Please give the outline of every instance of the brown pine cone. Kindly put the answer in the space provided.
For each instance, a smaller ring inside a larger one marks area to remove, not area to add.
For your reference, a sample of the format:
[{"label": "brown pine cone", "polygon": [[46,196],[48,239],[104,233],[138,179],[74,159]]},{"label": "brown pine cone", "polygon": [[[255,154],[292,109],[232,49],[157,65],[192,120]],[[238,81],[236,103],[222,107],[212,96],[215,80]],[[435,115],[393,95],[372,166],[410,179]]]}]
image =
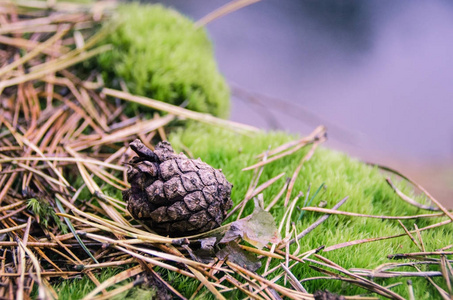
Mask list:
[{"label": "brown pine cone", "polygon": [[189,159],[183,154],[175,154],[169,142],[160,142],[153,151],[146,147],[140,140],[136,139],[129,145],[138,156],[132,158],[127,171],[127,175],[131,188],[123,192],[123,198],[127,203],[127,209],[135,219],[142,221],[159,234],[173,236],[184,236],[196,234],[208,231],[220,226],[232,204],[230,196],[232,186],[226,179],[221,170],[217,170],[200,160]]}]

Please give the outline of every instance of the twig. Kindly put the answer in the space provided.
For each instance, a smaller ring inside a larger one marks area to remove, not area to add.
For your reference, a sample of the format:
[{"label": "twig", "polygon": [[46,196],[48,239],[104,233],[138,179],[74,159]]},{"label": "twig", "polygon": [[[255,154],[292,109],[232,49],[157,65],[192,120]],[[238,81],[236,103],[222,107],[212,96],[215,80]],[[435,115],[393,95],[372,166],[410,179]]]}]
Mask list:
[{"label": "twig", "polygon": [[261,1],[259,0],[233,0],[214,11],[205,16],[199,20],[194,24],[195,28],[203,27],[207,25],[209,23],[216,19],[224,16],[242,8],[252,4]]}]

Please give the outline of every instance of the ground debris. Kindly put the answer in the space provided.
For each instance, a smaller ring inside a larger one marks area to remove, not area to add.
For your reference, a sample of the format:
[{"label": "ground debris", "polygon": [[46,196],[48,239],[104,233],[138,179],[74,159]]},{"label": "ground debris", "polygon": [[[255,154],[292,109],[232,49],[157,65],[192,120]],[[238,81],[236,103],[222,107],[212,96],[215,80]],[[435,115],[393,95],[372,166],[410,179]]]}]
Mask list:
[{"label": "ground debris", "polygon": [[326,290],[327,291],[323,291],[319,290],[320,291],[316,291],[313,295],[315,299],[316,300],[344,300],[347,299],[343,296],[332,293]]}]

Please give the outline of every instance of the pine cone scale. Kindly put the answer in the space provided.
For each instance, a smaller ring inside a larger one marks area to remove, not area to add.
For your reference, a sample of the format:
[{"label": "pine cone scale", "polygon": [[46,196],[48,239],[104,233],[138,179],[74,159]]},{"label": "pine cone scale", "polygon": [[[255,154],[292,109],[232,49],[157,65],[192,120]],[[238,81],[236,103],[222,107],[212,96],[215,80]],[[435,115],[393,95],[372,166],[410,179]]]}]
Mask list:
[{"label": "pine cone scale", "polygon": [[163,162],[160,166],[160,174],[163,180],[168,180],[173,177],[181,174],[181,172],[175,160],[170,160]]},{"label": "pine cone scale", "polygon": [[198,169],[192,161],[187,159],[185,160],[177,159],[176,162],[181,172],[185,173],[190,172],[197,172],[198,170]]},{"label": "pine cone scale", "polygon": [[198,191],[202,189],[204,185],[202,181],[196,172],[188,172],[190,173],[182,174],[181,177],[182,182],[184,189],[188,192]]},{"label": "pine cone scale", "polygon": [[208,208],[208,205],[202,192],[198,191],[189,194],[184,197],[184,201],[189,210],[193,212],[199,211],[199,210]]}]

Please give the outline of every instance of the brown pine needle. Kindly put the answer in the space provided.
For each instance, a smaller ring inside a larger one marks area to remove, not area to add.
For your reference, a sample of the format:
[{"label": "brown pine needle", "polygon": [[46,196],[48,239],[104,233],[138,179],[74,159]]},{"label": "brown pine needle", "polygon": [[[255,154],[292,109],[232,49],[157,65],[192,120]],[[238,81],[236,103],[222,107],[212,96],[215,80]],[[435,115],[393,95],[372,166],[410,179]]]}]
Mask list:
[{"label": "brown pine needle", "polygon": [[18,201],[16,202],[8,205],[2,206],[0,206],[0,212],[6,211],[21,205],[25,203],[24,201]]},{"label": "brown pine needle", "polygon": [[453,252],[443,252],[434,251],[430,252],[423,252],[405,253],[400,253],[398,254],[388,255],[389,260],[390,259],[399,259],[408,258],[416,256],[424,256],[443,255],[453,255]]},{"label": "brown pine needle", "polygon": [[374,282],[357,275],[348,271],[332,261],[320,255],[316,254],[315,253],[315,257],[323,261],[325,263],[321,263],[317,261],[309,259],[306,259],[312,262],[327,266],[336,270],[346,275],[347,276],[359,281],[363,284],[369,285],[370,286],[375,289],[378,293],[384,296],[388,295],[395,299],[404,300],[404,298],[392,291]]},{"label": "brown pine needle", "polygon": [[[331,215],[327,214],[321,217],[311,225],[307,228],[298,234],[297,237],[290,240],[289,243],[290,244],[294,243],[296,240],[300,240],[301,239],[313,230],[328,218]],[[338,202],[332,209],[334,210],[338,208],[345,203],[349,196],[347,196]],[[327,251],[325,248],[324,251]]]},{"label": "brown pine needle", "polygon": [[196,22],[194,25],[197,28],[206,26],[206,25],[214,20],[224,16],[240,9],[247,6],[260,1],[261,0],[233,0],[214,11],[205,16]]},{"label": "brown pine needle", "polygon": [[426,252],[426,250],[421,234],[417,225],[415,223],[414,225],[415,231],[416,231],[419,243],[420,243],[421,249],[424,252]]},{"label": "brown pine needle", "polygon": [[[76,271],[69,271],[57,272],[53,272],[47,271],[49,272],[41,272],[41,277],[53,277],[72,276],[80,274],[80,272]],[[0,273],[0,277],[20,277],[21,275],[21,273]],[[37,276],[37,274],[33,272],[31,272],[26,275],[30,275]]]},{"label": "brown pine needle", "polygon": [[255,188],[249,197],[252,198],[256,196],[262,192],[278,180],[286,174],[283,172],[267,181],[259,186]]},{"label": "brown pine needle", "polygon": [[243,273],[256,280],[265,284],[279,292],[283,295],[291,299],[300,299],[304,297],[309,297],[310,295],[309,294],[293,291],[291,291],[272,282],[238,265],[233,263],[234,262],[227,261],[226,263],[235,271]]},{"label": "brown pine needle", "polygon": [[172,286],[166,281],[155,271],[151,268],[149,269],[155,278],[156,278],[166,286],[166,288],[176,295],[179,299],[186,300],[188,300]]},{"label": "brown pine needle", "polygon": [[197,270],[194,268],[190,266],[188,266],[188,268],[199,281],[204,284],[209,291],[213,294],[216,299],[221,300],[226,300],[226,299],[215,287],[212,283]]},{"label": "brown pine needle", "polygon": [[288,267],[283,264],[280,264],[280,265],[286,273],[289,276],[291,285],[299,292],[308,293],[307,291],[302,285],[299,281],[290,270]]},{"label": "brown pine needle", "polygon": [[154,119],[136,124],[134,124],[126,128],[121,129],[111,134],[104,136],[97,140],[71,144],[70,147],[73,148],[82,149],[95,146],[118,141],[124,138],[133,136],[139,132],[143,133],[147,133],[166,125],[170,122],[174,120],[174,115],[168,115],[158,119]]},{"label": "brown pine needle", "polygon": [[420,185],[411,179],[404,175],[392,169],[386,167],[378,166],[381,168],[385,170],[390,171],[398,175],[409,182],[420,190],[442,211],[453,221],[453,214],[448,210],[424,188]]},{"label": "brown pine needle", "polygon": [[226,280],[233,284],[235,288],[239,289],[241,291],[251,298],[258,300],[267,300],[253,293],[246,289],[244,284],[241,284],[241,282],[234,278],[229,275],[227,275],[226,278]]},{"label": "brown pine needle", "polygon": [[[296,146],[291,149],[287,151],[271,157],[265,160],[251,166],[244,168],[243,171],[254,169],[261,167],[274,161],[282,158],[296,152],[300,149],[309,144],[311,144],[317,141],[321,142],[325,141],[325,128],[321,127],[318,127],[310,136],[306,138],[301,140],[300,143],[296,144]],[[275,150],[273,151],[268,152],[270,153],[275,153]],[[276,149],[284,149],[280,147]],[[285,146],[280,146],[283,147]]]},{"label": "brown pine needle", "polygon": [[[424,277],[436,288],[440,295],[444,300],[451,300],[451,298],[445,290],[444,290],[431,279],[430,277],[426,276]],[[419,272],[424,273],[416,266],[414,266]]]},{"label": "brown pine needle", "polygon": [[120,171],[124,171],[125,169],[124,167],[108,163],[94,159],[90,158],[84,158],[62,157],[13,157],[1,156],[4,157],[0,159],[0,163],[10,163],[20,161],[42,161],[65,162],[74,162],[74,163],[78,162],[86,164],[92,164],[101,166]]},{"label": "brown pine needle", "polygon": [[18,225],[13,227],[0,230],[0,234],[2,234],[13,231],[21,229],[26,227],[27,225],[27,223],[23,223],[25,224]]},{"label": "brown pine needle", "polygon": [[408,216],[385,216],[371,215],[355,213],[351,212],[341,211],[330,209],[315,207],[305,207],[301,209],[303,210],[317,212],[322,213],[340,215],[344,215],[354,217],[376,218],[377,219],[392,219],[396,220],[413,219],[439,217],[445,216],[445,213],[427,214]]},{"label": "brown pine needle", "polygon": [[87,295],[82,299],[84,300],[93,299],[93,297],[102,291],[102,290],[122,281],[130,278],[140,274],[144,271],[142,267],[140,266],[136,266],[107,279],[106,280]]},{"label": "brown pine needle", "polygon": [[241,248],[249,252],[255,253],[256,254],[261,255],[278,259],[284,259],[284,257],[280,255],[270,252],[247,246],[241,245],[239,245]]},{"label": "brown pine needle", "polygon": [[252,126],[242,124],[218,118],[211,115],[188,110],[183,108],[159,101],[152,99],[140,96],[136,96],[129,93],[124,92],[107,88],[102,89],[103,94],[110,96],[115,97],[140,104],[149,107],[159,110],[167,112],[176,116],[184,117],[202,122],[209,124],[228,128],[237,130],[243,132],[256,132],[259,130]]},{"label": "brown pine needle", "polygon": [[69,30],[69,26],[65,26],[65,24],[64,23],[61,27],[60,31],[46,41],[42,43],[31,51],[17,60],[16,60],[12,63],[5,66],[0,69],[0,77],[7,73],[16,68],[20,65],[36,56],[37,55],[46,48],[47,48],[63,37],[68,31]]},{"label": "brown pine needle", "polygon": [[[292,148],[298,145],[304,146],[323,136],[325,136],[326,132],[326,128],[323,126],[318,126],[318,127],[314,129],[312,133],[311,133],[306,137],[303,138],[299,140],[291,141],[276,148],[272,150],[268,151],[268,156],[271,157],[291,148]],[[261,158],[265,155],[263,153],[259,155],[258,154],[257,158]]]},{"label": "brown pine needle", "polygon": [[453,294],[452,287],[452,278],[453,274],[450,273],[448,267],[447,269],[447,265],[450,265],[445,255],[442,255],[441,258],[440,262],[441,270],[442,275],[445,280],[449,294],[451,295]]},{"label": "brown pine needle", "polygon": [[453,248],[453,244],[451,245],[449,245],[442,248],[436,251],[443,251]]},{"label": "brown pine needle", "polygon": [[[346,247],[365,243],[372,242],[389,239],[399,237],[406,235],[406,233],[402,233],[404,234],[399,234],[390,236],[373,238],[364,239],[351,241],[346,242],[331,246],[328,247],[323,250],[326,252]],[[418,231],[422,231],[439,227],[446,225],[452,222],[451,220],[447,220],[442,222],[441,222],[421,228]],[[410,233],[416,233],[415,229],[414,231],[410,231]]]},{"label": "brown pine needle", "polygon": [[288,203],[292,193],[293,188],[303,164],[310,159],[313,155],[319,143],[320,142],[314,142],[312,147],[308,153],[303,157],[293,174],[289,183],[285,199],[284,206],[286,207]]},{"label": "brown pine needle", "polygon": [[69,59],[60,63],[43,70],[32,72],[26,75],[19,76],[11,79],[0,82],[0,93],[2,93],[5,88],[27,82],[32,80],[39,79],[50,73],[53,73],[81,62],[99,54],[107,51],[111,49],[111,45],[105,45],[89,51],[85,53],[81,56]]},{"label": "brown pine needle", "polygon": [[398,195],[403,200],[412,205],[425,210],[435,211],[439,210],[438,208],[426,205],[421,204],[417,202],[400,191],[393,183],[389,178],[386,179],[387,182]]},{"label": "brown pine needle", "polygon": [[[421,246],[419,245],[413,236],[400,220],[398,220],[398,222],[400,225],[404,230],[411,240],[416,246],[418,248],[421,250],[422,250]],[[419,232],[418,230],[417,232]]]},{"label": "brown pine needle", "polygon": [[136,284],[141,282],[142,280],[140,280],[140,279],[133,282],[131,282],[119,287],[108,292],[103,295],[91,298],[94,300],[106,300],[111,299],[116,296],[122,293],[126,292],[135,286]]},{"label": "brown pine needle", "polygon": [[[194,277],[194,275],[188,272],[173,266],[152,258],[144,256],[135,252],[131,251],[119,246],[114,246],[115,248],[124,252],[134,257],[152,264],[169,270],[186,276],[189,277]],[[193,267],[189,267],[189,269],[191,268]]]},{"label": "brown pine needle", "polygon": [[281,198],[283,194],[286,190],[289,184],[290,180],[290,178],[287,178],[285,182],[285,183],[282,188],[279,192],[273,199],[265,209],[266,211],[270,211],[270,210]]},{"label": "brown pine needle", "polygon": [[240,207],[240,210],[237,219],[238,221],[242,215],[243,212],[248,201],[262,192],[267,188],[274,183],[283,176],[286,174],[282,173],[274,177],[257,187],[255,187],[256,182],[257,183],[262,171],[261,169],[256,179],[255,184],[254,184],[246,195],[245,199],[238,204],[228,213],[227,217],[231,215]]}]

